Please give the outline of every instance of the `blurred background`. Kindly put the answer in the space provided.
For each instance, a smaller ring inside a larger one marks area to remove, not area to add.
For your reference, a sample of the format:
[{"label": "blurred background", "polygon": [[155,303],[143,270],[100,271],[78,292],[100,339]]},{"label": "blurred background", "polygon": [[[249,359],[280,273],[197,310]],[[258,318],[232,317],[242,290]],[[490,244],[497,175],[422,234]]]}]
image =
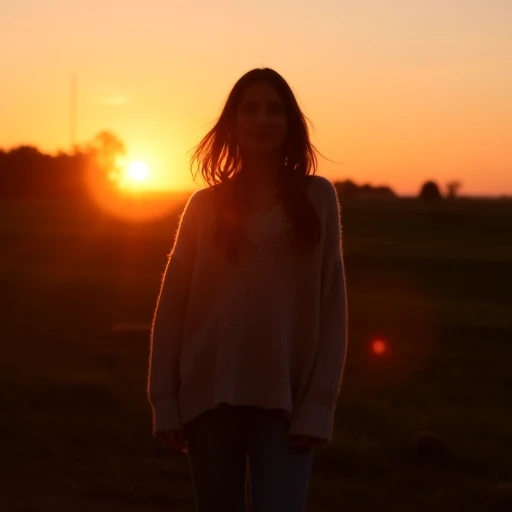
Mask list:
[{"label": "blurred background", "polygon": [[512,339],[512,143],[512,3],[505,0],[406,0],[315,1],[208,2],[20,0],[2,3],[0,22],[0,243],[1,336],[0,367],[0,510],[195,510],[187,456],[171,456],[153,440],[146,386],[150,324],[167,255],[172,247],[178,216],[191,192],[205,184],[193,181],[188,167],[191,150],[214,124],[235,81],[253,67],[272,67],[289,82],[311,124],[311,139],[321,153],[318,173],[335,182],[342,208],[349,305],[350,342],[333,443],[318,449],[308,506],[312,511],[342,510],[512,510],[512,416],[510,406]]}]

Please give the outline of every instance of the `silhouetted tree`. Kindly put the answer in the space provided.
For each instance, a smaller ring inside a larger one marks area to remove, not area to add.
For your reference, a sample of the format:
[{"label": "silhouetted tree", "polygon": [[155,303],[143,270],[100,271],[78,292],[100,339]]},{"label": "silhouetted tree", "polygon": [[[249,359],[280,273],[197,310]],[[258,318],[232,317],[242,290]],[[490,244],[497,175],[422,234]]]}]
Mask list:
[{"label": "silhouetted tree", "polygon": [[454,180],[455,181],[451,181],[446,184],[446,194],[447,198],[451,199],[455,199],[459,194],[460,189],[462,188],[462,184],[460,181]]},{"label": "silhouetted tree", "polygon": [[340,197],[345,198],[355,198],[357,195],[358,186],[354,182],[350,180],[346,180],[342,182],[336,182],[335,187]]},{"label": "silhouetted tree", "polygon": [[46,178],[46,172],[50,157],[39,152],[36,147],[27,145],[21,145],[4,154],[1,169],[1,182],[2,196],[9,197],[36,196],[47,185]]},{"label": "silhouetted tree", "polygon": [[347,199],[387,199],[396,198],[396,194],[390,187],[382,186],[375,187],[367,184],[360,186],[350,180],[346,180],[341,182],[335,182],[334,185],[340,198]]},{"label": "silhouetted tree", "polygon": [[123,142],[111,132],[102,131],[83,149],[74,146],[72,154],[68,154],[61,151],[54,155],[45,154],[39,151],[36,147],[28,145],[22,145],[7,151],[0,149],[0,197],[7,198],[32,198],[36,197],[67,198],[85,198],[90,177],[95,176],[94,180],[113,185],[120,170],[120,158],[125,155],[126,150]]},{"label": "silhouetted tree", "polygon": [[88,151],[92,154],[99,171],[104,173],[105,177],[108,181],[115,182],[119,176],[121,169],[119,162],[120,158],[126,155],[126,148],[123,142],[115,135],[108,131],[102,131],[96,135],[88,146]]},{"label": "silhouetted tree", "polygon": [[441,200],[442,198],[438,185],[433,181],[428,181],[423,184],[419,194],[419,198],[430,201],[434,201]]}]

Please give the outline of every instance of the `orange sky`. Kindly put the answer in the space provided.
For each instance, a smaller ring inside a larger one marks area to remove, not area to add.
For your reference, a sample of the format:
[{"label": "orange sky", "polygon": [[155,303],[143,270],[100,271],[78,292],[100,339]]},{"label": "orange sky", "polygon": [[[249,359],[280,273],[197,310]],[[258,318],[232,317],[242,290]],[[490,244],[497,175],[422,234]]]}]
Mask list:
[{"label": "orange sky", "polygon": [[425,179],[435,179],[442,185],[455,178],[463,182],[463,193],[489,195],[512,194],[512,2],[508,0],[386,0],[246,1],[124,0],[18,0],[1,5],[0,40],[3,55],[0,64],[0,148],[30,143],[47,152],[70,149],[70,82],[75,73],[78,81],[77,143],[86,144],[99,130],[110,129],[125,142],[131,158],[148,162],[155,180],[177,188],[193,187],[188,170],[188,152],[213,124],[233,83],[252,67],[268,66],[277,70],[290,82],[302,107],[315,126],[313,141],[325,156],[337,163],[320,160],[320,173],[334,180],[350,178],[359,183],[387,184],[400,194],[415,194]]}]

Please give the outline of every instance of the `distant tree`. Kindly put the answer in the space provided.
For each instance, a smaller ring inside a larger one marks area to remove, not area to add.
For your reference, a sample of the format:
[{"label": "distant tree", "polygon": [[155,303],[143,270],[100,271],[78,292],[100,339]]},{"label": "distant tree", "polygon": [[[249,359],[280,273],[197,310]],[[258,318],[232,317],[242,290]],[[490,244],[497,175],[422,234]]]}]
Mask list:
[{"label": "distant tree", "polygon": [[116,183],[122,164],[121,158],[126,155],[126,149],[124,143],[115,135],[108,131],[102,131],[89,143],[83,148],[75,146],[70,154],[60,151],[53,155],[41,152],[37,147],[29,145],[21,145],[7,151],[0,148],[0,197],[25,199],[37,197],[52,198],[85,198],[88,194],[89,185],[91,181],[105,188],[115,188]]},{"label": "distant tree", "polygon": [[344,181],[336,181],[334,184],[340,198],[345,199],[385,199],[396,198],[397,196],[391,188],[387,186],[378,186],[376,187],[369,184],[359,185],[350,180],[346,180]]},{"label": "distant tree", "polygon": [[363,199],[389,199],[396,198],[396,194],[390,187],[386,186],[373,186],[369,184],[364,184],[358,188],[357,197]]},{"label": "distant tree", "polygon": [[439,187],[436,182],[432,181],[426,181],[422,186],[419,194],[419,198],[430,201],[434,201],[441,200],[442,196]]},{"label": "distant tree", "polygon": [[462,188],[462,184],[460,181],[454,180],[455,181],[451,181],[446,184],[446,194],[447,198],[451,199],[455,199],[459,194],[460,189]]},{"label": "distant tree", "polygon": [[5,197],[23,199],[39,197],[51,198],[66,197],[77,197],[83,194],[82,169],[86,160],[86,155],[78,153],[74,155],[68,155],[61,151],[54,156],[40,152],[36,147],[28,145],[22,145],[13,148],[7,152],[3,150],[0,151],[0,197]]},{"label": "distant tree", "polygon": [[126,148],[124,143],[115,135],[108,131],[102,131],[96,135],[88,146],[88,150],[92,155],[98,168],[105,176],[110,181],[116,181],[121,171],[119,163],[120,159],[126,155]]},{"label": "distant tree", "polygon": [[33,196],[46,185],[47,181],[45,172],[47,169],[50,157],[41,153],[36,147],[29,145],[21,145],[12,149],[6,154],[1,181],[2,191],[2,196],[14,197]]},{"label": "distant tree", "polygon": [[357,197],[358,187],[352,180],[346,180],[342,182],[336,182],[335,187],[340,197],[345,198],[352,198]]}]

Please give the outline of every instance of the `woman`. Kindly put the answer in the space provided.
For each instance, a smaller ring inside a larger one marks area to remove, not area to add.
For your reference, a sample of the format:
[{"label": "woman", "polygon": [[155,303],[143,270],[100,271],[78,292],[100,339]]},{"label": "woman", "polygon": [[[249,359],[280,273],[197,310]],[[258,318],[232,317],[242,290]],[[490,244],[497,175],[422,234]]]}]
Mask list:
[{"label": "woman", "polygon": [[193,194],[185,207],[163,279],[152,328],[148,393],[153,412],[153,432],[171,451],[188,454],[199,511],[245,511],[246,466],[249,467],[253,512],[304,511],[315,446],[330,442],[346,351],[346,301],[339,206],[335,189],[327,179],[316,176],[316,153],[309,139],[307,123],[288,84],[276,71],[267,68],[250,70],[233,87],[217,123],[198,145],[192,158],[192,171],[202,176],[209,186]]}]

